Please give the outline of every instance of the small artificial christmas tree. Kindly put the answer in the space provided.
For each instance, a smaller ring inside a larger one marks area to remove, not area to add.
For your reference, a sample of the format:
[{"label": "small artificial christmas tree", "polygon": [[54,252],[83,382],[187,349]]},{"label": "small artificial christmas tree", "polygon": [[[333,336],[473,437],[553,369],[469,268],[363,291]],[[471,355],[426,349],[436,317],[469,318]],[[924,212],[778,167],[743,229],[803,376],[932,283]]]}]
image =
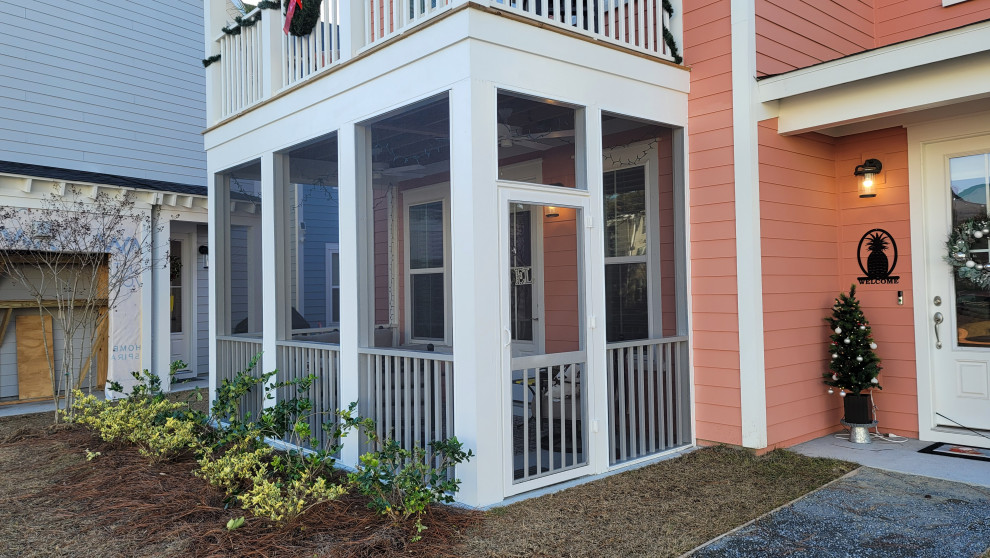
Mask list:
[{"label": "small artificial christmas tree", "polygon": [[872,337],[872,331],[855,296],[855,285],[851,285],[848,295],[841,293],[835,301],[832,316],[825,318],[831,329],[829,350],[830,360],[830,372],[824,374],[825,384],[840,389],[840,395],[845,396],[847,392],[855,395],[869,389],[882,389],[877,378],[881,370],[880,360],[874,352],[877,346]]}]

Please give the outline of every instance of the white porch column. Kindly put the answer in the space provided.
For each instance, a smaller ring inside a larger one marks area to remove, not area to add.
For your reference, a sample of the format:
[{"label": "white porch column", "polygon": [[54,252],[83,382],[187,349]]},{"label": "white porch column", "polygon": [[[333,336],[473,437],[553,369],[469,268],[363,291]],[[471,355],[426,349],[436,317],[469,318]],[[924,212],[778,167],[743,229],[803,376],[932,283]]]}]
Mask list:
[{"label": "white porch column", "polygon": [[155,246],[155,208],[152,206],[144,210],[150,218],[148,222],[151,230],[137,233],[152,239],[153,246],[151,252],[148,256],[150,260],[141,274],[140,281],[141,285],[140,294],[141,299],[140,303],[141,345],[140,370],[146,370],[157,372],[154,368],[153,352],[155,343],[154,330],[154,309],[155,299],[154,295],[155,283],[155,266],[160,263],[154,259],[157,253]]},{"label": "white porch column", "polygon": [[576,138],[583,138],[585,180],[590,196],[590,214],[585,217],[585,269],[581,270],[588,284],[584,292],[589,293],[586,304],[587,320],[589,325],[586,343],[589,376],[592,380],[589,385],[590,403],[588,410],[591,426],[589,433],[589,444],[593,447],[591,467],[596,473],[605,472],[609,467],[609,409],[606,352],[605,319],[604,253],[602,139],[601,110],[597,107],[588,107],[583,110],[583,121],[577,124],[585,130],[576,129]]},{"label": "white porch column", "polygon": [[[275,154],[266,151],[261,157],[261,241],[262,245],[261,256],[261,277],[262,289],[261,312],[263,332],[261,370],[256,372],[267,373],[277,368],[276,352],[278,332],[275,326],[278,308],[276,295],[278,267],[277,263],[279,259],[276,241],[276,225],[277,221],[275,183]],[[264,398],[263,403],[264,407],[271,407],[276,403],[275,399]],[[274,376],[267,384],[272,385],[276,382]]]},{"label": "white porch column", "polygon": [[148,308],[153,320],[151,353],[152,359],[151,371],[159,376],[163,391],[170,391],[170,379],[169,371],[171,352],[170,313],[170,277],[170,246],[171,222],[157,205],[152,211],[153,217],[152,246],[154,266],[152,270],[152,304]]},{"label": "white porch column", "polygon": [[[358,255],[359,221],[368,221],[363,205],[359,203],[357,194],[358,174],[356,161],[357,149],[355,124],[351,122],[341,126],[338,135],[338,177],[340,285],[340,332],[339,407],[344,408],[359,399],[359,361],[358,356],[359,334],[366,321],[360,314],[361,269],[366,269]],[[357,463],[360,450],[359,436],[353,432],[342,440],[341,462],[352,466]]]},{"label": "white porch column", "polygon": [[502,399],[500,358],[501,348],[498,253],[500,249],[498,196],[495,184],[496,96],[492,83],[476,80],[464,80],[453,87],[450,94],[451,152],[452,300],[454,335],[454,425],[456,437],[476,454],[468,463],[457,467],[457,475],[462,481],[458,499],[469,505],[484,505],[502,500],[506,444],[512,443],[503,439],[504,403]]},{"label": "white porch column", "polygon": [[741,440],[744,447],[761,449],[767,447],[767,422],[763,314],[759,169],[756,104],[755,0],[731,0],[731,9],[733,143],[737,284],[740,379]]},{"label": "white porch column", "polygon": [[226,220],[220,216],[220,209],[228,204],[224,179],[216,175],[215,170],[209,167],[207,172],[208,194],[207,202],[208,210],[208,313],[209,342],[208,347],[208,372],[209,376],[208,397],[210,404],[215,400],[218,377],[217,367],[218,363],[217,344],[218,329],[221,303],[217,295],[223,291],[218,282],[224,279],[223,274],[218,271],[218,263],[223,261],[220,255],[224,252],[226,244],[225,240],[227,233]]},{"label": "white porch column", "polygon": [[261,37],[262,93],[264,98],[270,98],[282,87],[283,77],[282,36],[283,35],[281,9],[262,10],[261,29]]},{"label": "white porch column", "polygon": [[340,13],[339,38],[339,55],[341,61],[345,61],[353,57],[354,53],[365,46],[365,32],[366,26],[364,22],[366,3],[360,0],[342,0],[339,7]]}]

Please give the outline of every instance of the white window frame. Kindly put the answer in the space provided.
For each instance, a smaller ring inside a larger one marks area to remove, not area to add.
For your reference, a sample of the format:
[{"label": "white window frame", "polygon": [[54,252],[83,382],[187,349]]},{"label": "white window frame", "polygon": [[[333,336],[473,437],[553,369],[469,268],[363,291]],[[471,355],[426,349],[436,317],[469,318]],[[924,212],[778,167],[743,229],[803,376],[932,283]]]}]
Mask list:
[{"label": "white window frame", "polygon": [[332,294],[335,287],[338,291],[338,299],[340,288],[338,276],[338,284],[334,285],[333,280],[332,257],[336,255],[338,263],[338,269],[340,264],[339,243],[325,243],[325,255],[331,256],[326,259],[326,265],[325,274],[326,280],[325,285],[327,286],[326,307],[327,327],[339,327],[340,321],[333,321],[333,299]]},{"label": "white window frame", "polygon": [[[603,159],[603,189],[605,173],[634,168],[643,167],[645,196],[647,245],[646,254],[639,256],[628,256],[610,257],[604,256],[605,245],[602,246],[604,265],[635,263],[647,263],[647,273],[648,335],[650,339],[662,337],[662,310],[659,234],[659,209],[656,205],[658,201],[659,144],[649,149],[650,141],[643,141],[623,147],[603,149],[603,154],[607,153],[619,161],[635,160],[648,149],[647,160],[634,164],[615,163],[610,165]],[[606,216],[602,214],[603,229]]]},{"label": "white window frame", "polygon": [[[430,343],[452,346],[452,303],[450,208],[450,194],[449,181],[402,192],[403,200],[403,241],[404,265],[402,270],[404,277],[404,302],[403,306],[405,339],[406,344],[414,344]],[[410,224],[409,211],[410,207],[438,201],[442,202],[443,252],[443,267],[412,270],[410,256]],[[431,274],[442,271],[444,278],[444,335],[442,339],[426,338],[413,337],[412,320],[412,303],[411,290],[412,274]]]}]

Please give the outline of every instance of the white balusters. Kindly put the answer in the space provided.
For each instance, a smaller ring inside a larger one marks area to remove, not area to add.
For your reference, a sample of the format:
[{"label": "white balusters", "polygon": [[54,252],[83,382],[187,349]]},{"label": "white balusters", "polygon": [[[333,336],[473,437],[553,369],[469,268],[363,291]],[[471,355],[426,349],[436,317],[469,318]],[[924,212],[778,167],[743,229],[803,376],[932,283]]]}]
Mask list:
[{"label": "white balusters", "polygon": [[609,414],[610,463],[614,464],[639,458],[690,443],[689,437],[685,434],[689,413],[683,394],[687,380],[686,337],[608,344],[607,349],[607,372],[610,407]]},{"label": "white balusters", "polygon": [[[223,34],[218,39],[221,58],[219,62],[220,70],[221,118],[225,118],[241,111],[259,101],[263,98],[263,81],[262,38],[260,25],[242,26],[233,23],[229,29],[240,29],[239,34]],[[251,21],[260,10],[256,9],[243,18]]]},{"label": "white balusters", "polygon": [[[225,380],[232,381],[239,372],[246,370],[252,359],[262,351],[262,344],[260,339],[249,339],[238,337],[217,337],[217,378],[218,384]],[[263,387],[259,384],[249,393],[243,397],[240,403],[240,409],[242,417],[249,416],[253,419],[257,418],[262,408],[263,394]],[[249,373],[257,377],[263,372],[260,368],[260,358],[257,367]]]}]

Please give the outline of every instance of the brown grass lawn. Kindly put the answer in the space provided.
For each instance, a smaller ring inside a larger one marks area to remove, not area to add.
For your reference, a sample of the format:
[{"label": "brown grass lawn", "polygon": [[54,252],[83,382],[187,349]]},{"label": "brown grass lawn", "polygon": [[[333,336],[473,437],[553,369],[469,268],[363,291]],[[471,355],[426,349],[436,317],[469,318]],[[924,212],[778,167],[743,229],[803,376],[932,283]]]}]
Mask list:
[{"label": "brown grass lawn", "polygon": [[[410,530],[389,525],[366,509],[366,500],[356,495],[314,509],[297,523],[281,531],[251,517],[240,530],[226,531],[226,520],[244,515],[238,508],[225,509],[221,495],[191,474],[194,464],[190,459],[152,466],[131,448],[109,448],[85,430],[74,427],[50,428],[50,413],[0,419],[0,557],[58,557],[101,558],[140,556],[405,556],[540,557],[675,556],[853,470],[854,465],[840,461],[808,458],[780,450],[757,458],[748,452],[722,447],[700,449],[679,458],[590,482],[567,490],[481,513],[442,506],[433,509],[423,541],[409,544]],[[100,451],[102,455],[87,463],[85,450]]]}]

